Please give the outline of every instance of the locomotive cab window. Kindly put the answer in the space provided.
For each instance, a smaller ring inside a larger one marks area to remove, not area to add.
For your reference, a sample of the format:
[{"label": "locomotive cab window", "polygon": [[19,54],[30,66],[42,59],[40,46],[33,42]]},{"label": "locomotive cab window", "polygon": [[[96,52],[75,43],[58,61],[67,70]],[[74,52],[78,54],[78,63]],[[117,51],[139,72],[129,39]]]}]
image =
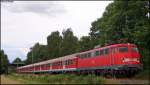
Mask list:
[{"label": "locomotive cab window", "polygon": [[136,47],[132,47],[131,51],[132,50],[134,52],[138,52],[138,48]]},{"label": "locomotive cab window", "polygon": [[127,52],[128,50],[128,48],[126,47],[119,47],[119,52]]}]

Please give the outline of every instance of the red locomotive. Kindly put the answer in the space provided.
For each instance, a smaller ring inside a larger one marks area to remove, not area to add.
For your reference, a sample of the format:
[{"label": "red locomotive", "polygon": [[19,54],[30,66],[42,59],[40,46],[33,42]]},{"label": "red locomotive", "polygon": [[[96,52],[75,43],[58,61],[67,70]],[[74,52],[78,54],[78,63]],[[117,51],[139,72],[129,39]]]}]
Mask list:
[{"label": "red locomotive", "polygon": [[119,72],[120,73],[131,74],[129,75],[134,74],[142,70],[142,65],[140,62],[140,55],[136,46],[136,45],[128,43],[126,44],[116,44],[103,47],[95,48],[91,50],[83,52],[73,54],[58,58],[45,61],[28,65],[20,67],[17,68],[17,72],[22,73],[40,73],[44,72],[51,73],[71,73],[88,73],[105,74],[115,74]]}]

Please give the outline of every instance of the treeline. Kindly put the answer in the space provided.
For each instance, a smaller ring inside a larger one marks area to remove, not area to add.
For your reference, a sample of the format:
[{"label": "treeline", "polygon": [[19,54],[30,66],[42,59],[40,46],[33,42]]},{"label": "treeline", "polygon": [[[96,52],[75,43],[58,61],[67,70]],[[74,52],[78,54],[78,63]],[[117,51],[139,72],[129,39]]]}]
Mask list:
[{"label": "treeline", "polygon": [[8,67],[9,63],[7,55],[5,54],[3,50],[0,50],[0,61],[1,59],[0,64],[0,74],[4,74],[3,73],[7,74],[8,72]]},{"label": "treeline", "polygon": [[29,64],[41,61],[59,57],[66,55],[67,55],[91,49],[95,46],[98,45],[104,45],[118,43],[133,43],[137,45],[141,54],[142,58],[142,63],[144,64],[144,68],[148,70],[149,64],[150,50],[149,46],[150,40],[150,35],[149,16],[148,17],[149,9],[149,2],[147,1],[138,1],[134,0],[122,1],[115,0],[115,1],[108,5],[105,10],[102,17],[93,22],[92,22],[89,35],[88,36],[84,36],[79,39],[74,35],[72,30],[70,29],[72,28],[67,29],[62,32],[62,37],[58,31],[52,32],[47,38],[47,45],[41,45],[37,43],[33,46],[31,51],[27,54],[27,59],[24,63]]},{"label": "treeline", "polygon": [[27,58],[26,63],[27,64],[33,63],[41,61],[55,58],[63,56],[70,54],[72,54],[78,52],[82,50],[79,46],[79,41],[77,37],[75,36],[74,35],[71,29],[72,28],[69,28],[67,29],[62,32],[62,37],[59,32],[59,31],[52,32],[47,38],[47,45],[41,45],[38,43],[37,43],[31,48],[32,50],[27,54]]}]

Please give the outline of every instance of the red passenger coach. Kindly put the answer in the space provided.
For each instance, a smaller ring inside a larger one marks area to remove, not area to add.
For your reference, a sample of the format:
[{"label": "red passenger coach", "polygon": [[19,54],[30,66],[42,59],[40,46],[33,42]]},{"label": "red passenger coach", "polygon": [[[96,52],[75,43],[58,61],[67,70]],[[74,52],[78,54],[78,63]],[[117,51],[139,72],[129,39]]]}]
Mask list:
[{"label": "red passenger coach", "polygon": [[78,73],[89,73],[93,72],[97,74],[116,74],[116,72],[121,71],[127,74],[134,74],[142,70],[142,65],[140,62],[140,55],[136,46],[136,45],[128,43],[126,44],[116,44],[103,47],[95,48],[91,50],[83,52],[73,54],[58,58],[45,61],[37,63],[24,66],[17,68],[17,72],[24,73],[34,73],[43,72],[56,73],[73,72],[71,71]]}]

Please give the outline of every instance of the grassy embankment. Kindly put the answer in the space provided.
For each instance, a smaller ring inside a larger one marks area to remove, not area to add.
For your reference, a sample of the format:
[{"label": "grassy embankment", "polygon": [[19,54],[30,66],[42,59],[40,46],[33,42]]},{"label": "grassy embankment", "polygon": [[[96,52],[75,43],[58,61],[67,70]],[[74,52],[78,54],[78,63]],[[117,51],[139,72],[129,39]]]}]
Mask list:
[{"label": "grassy embankment", "polygon": [[47,84],[45,83],[54,84],[103,84],[104,82],[104,78],[100,77],[101,76],[89,75],[82,75],[66,74],[50,75],[40,75],[24,74],[12,74],[8,76],[14,79],[18,80],[26,84]]},{"label": "grassy embankment", "polygon": [[143,71],[138,74],[134,76],[134,78],[141,79],[150,79],[149,70],[145,70]]}]

